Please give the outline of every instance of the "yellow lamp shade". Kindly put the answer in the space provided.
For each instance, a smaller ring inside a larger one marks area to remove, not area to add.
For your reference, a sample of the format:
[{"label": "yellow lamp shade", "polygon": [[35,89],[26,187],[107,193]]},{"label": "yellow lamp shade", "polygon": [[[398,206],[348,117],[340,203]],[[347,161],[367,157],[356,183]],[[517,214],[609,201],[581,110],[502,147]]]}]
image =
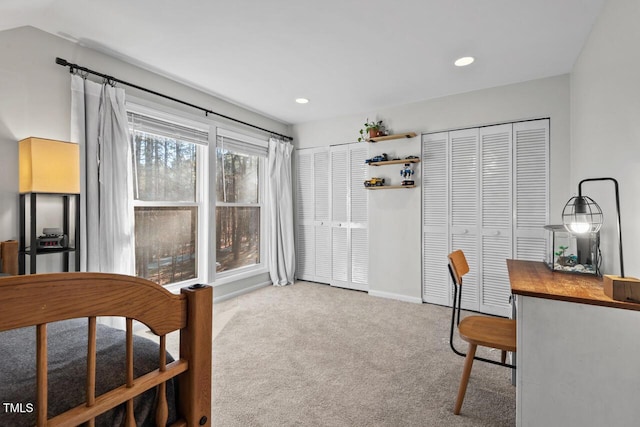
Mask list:
[{"label": "yellow lamp shade", "polygon": [[80,190],[79,157],[79,144],[53,140],[30,137],[19,141],[19,193],[49,193],[78,194]]}]

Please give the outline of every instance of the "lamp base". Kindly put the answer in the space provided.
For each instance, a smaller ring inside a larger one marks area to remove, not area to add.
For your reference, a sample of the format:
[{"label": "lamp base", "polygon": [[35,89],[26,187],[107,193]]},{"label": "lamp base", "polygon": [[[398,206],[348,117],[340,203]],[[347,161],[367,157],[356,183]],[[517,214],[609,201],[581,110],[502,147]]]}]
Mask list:
[{"label": "lamp base", "polygon": [[604,294],[615,300],[620,301],[640,303],[640,280],[632,277],[624,277],[608,275],[604,275],[603,278]]}]

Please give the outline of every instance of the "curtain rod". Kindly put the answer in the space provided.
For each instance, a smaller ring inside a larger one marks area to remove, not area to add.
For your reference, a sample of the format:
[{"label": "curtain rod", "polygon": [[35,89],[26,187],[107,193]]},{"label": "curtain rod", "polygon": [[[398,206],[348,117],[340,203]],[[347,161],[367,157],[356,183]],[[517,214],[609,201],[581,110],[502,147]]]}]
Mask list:
[{"label": "curtain rod", "polygon": [[243,121],[215,112],[211,110],[158,92],[150,89],[145,88],[135,84],[127,82],[122,80],[87,68],[76,64],[70,63],[66,60],[58,57],[56,57],[56,64],[67,67],[69,67],[71,74],[75,71],[80,71],[101,77],[111,84],[115,82],[170,100],[205,112],[205,116],[212,114],[268,133],[292,141],[293,138]]}]

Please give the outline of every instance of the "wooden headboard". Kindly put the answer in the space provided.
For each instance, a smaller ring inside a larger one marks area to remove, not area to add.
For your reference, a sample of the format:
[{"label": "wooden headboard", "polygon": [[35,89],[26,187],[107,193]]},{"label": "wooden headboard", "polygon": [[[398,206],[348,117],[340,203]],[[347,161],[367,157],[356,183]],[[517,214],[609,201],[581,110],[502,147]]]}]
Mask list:
[{"label": "wooden headboard", "polygon": [[11,275],[18,275],[18,241],[14,240],[8,240],[6,241],[0,242],[0,273],[3,273]]},{"label": "wooden headboard", "polygon": [[[211,425],[211,415],[212,287],[196,285],[182,289],[179,295],[172,294],[157,284],[144,279],[116,274],[74,272],[0,277],[0,305],[2,312],[0,319],[0,332],[28,326],[36,326],[37,426],[76,425],[93,420],[98,415],[123,403],[127,405],[127,425],[133,425],[133,397],[156,386],[162,391],[165,383],[170,378],[177,377],[179,382],[178,425],[186,426]],[[86,403],[50,419],[47,414],[47,323],[76,318],[88,318]],[[96,320],[98,316],[126,317],[126,384],[100,396],[95,396]],[[139,378],[133,378],[133,319],[142,322],[160,337],[159,368]],[[166,334],[180,329],[180,356],[173,363],[166,364]],[[158,403],[156,418],[166,421],[166,401]]]}]

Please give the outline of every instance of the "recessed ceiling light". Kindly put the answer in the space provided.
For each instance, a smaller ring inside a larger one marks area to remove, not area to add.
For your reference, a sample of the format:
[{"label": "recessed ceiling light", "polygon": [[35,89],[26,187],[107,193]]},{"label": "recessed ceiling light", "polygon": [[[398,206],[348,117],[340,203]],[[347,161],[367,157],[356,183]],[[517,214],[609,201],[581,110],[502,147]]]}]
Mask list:
[{"label": "recessed ceiling light", "polygon": [[475,61],[475,58],[473,57],[462,57],[458,59],[453,63],[457,66],[460,67],[461,67],[469,65]]},{"label": "recessed ceiling light", "polygon": [[295,101],[300,104],[307,104],[309,101],[309,99],[303,98],[297,98]]}]

